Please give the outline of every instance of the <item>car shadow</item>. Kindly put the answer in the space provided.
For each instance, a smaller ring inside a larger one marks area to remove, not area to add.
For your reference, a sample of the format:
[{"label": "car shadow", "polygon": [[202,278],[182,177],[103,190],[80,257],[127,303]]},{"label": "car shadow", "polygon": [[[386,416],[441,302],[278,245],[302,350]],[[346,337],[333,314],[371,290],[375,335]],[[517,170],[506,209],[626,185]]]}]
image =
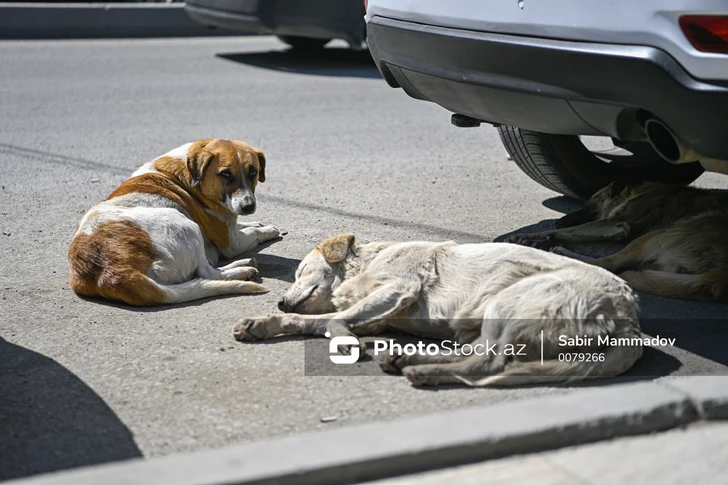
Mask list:
[{"label": "car shadow", "polygon": [[381,75],[368,51],[358,51],[342,48],[326,48],[312,51],[301,51],[293,49],[259,52],[231,53],[220,53],[215,56],[230,61],[260,68],[292,73],[340,77],[351,77],[381,79]]},{"label": "car shadow", "polygon": [[547,208],[560,212],[564,214],[570,213],[580,209],[582,207],[583,203],[573,198],[564,196],[557,196],[544,200],[541,204]]},{"label": "car shadow", "polygon": [[135,443],[131,432],[99,395],[70,371],[52,359],[0,338],[0,420],[0,481],[66,469],[140,457],[142,453]]}]

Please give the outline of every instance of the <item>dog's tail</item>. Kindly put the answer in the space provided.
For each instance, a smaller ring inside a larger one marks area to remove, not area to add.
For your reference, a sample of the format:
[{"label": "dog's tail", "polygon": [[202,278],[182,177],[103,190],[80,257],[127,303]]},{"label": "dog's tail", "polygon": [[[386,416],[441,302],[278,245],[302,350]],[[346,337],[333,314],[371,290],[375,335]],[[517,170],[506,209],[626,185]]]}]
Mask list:
[{"label": "dog's tail", "polygon": [[673,273],[652,270],[630,271],[623,272],[619,276],[625,280],[632,288],[665,297],[684,299],[722,301],[728,301],[728,269],[721,268],[697,275]]},{"label": "dog's tail", "polygon": [[[462,377],[456,376],[464,383],[474,387],[502,386],[502,387],[552,383],[564,383],[590,379],[615,377],[627,371],[642,356],[643,348],[640,339],[639,332],[630,332],[622,335],[609,335],[610,340],[614,338],[626,337],[627,341],[617,341],[615,345],[606,346],[602,352],[592,353],[588,351],[570,353],[566,351],[557,359],[551,359],[543,361],[534,361],[516,362],[502,372],[476,381],[471,381]],[[587,362],[581,359],[590,359]]]}]

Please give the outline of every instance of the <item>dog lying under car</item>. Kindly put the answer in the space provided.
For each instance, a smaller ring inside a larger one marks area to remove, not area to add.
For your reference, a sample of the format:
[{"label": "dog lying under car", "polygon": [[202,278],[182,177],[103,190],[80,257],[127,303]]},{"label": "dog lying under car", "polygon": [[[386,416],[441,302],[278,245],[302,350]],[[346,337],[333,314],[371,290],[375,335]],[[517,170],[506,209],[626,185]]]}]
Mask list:
[{"label": "dog lying under car", "polygon": [[89,210],[83,218],[71,242],[68,255],[71,287],[78,295],[103,298],[141,306],[175,303],[224,294],[266,292],[266,287],[251,281],[258,273],[254,259],[243,259],[219,268],[215,267],[221,258],[231,259],[263,242],[280,237],[276,227],[238,221],[238,216],[252,214],[256,208],[255,190],[257,183],[265,181],[266,158],[263,152],[240,141],[204,139],[184,145],[144,165],[123,182],[107,199]]},{"label": "dog lying under car", "polygon": [[[474,385],[516,385],[609,377],[617,376],[631,367],[642,353],[635,295],[623,280],[600,268],[554,254],[513,244],[491,243],[457,245],[453,242],[377,242],[357,246],[353,234],[344,234],[322,241],[300,264],[295,274],[295,282],[278,304],[287,313],[242,319],[233,329],[234,337],[241,341],[261,340],[283,335],[352,336],[374,335],[386,330],[395,330],[430,339],[451,339],[461,344],[494,343],[496,355],[428,354],[405,355],[393,353],[380,361],[380,367],[391,372],[402,372],[414,385],[434,385],[464,382]],[[567,353],[600,354],[600,358],[568,361],[559,357]],[[590,336],[581,343],[566,340],[563,336]],[[518,355],[502,351],[506,346],[519,344]],[[635,344],[606,346],[604,342],[611,339]]]},{"label": "dog lying under car", "polygon": [[613,183],[592,196],[579,211],[566,215],[557,222],[557,229],[533,234],[520,234],[509,237],[509,242],[541,248],[607,269],[625,280],[635,289],[666,297],[700,300],[728,301],[728,239],[726,231],[728,224],[728,192],[656,183],[627,184]]}]

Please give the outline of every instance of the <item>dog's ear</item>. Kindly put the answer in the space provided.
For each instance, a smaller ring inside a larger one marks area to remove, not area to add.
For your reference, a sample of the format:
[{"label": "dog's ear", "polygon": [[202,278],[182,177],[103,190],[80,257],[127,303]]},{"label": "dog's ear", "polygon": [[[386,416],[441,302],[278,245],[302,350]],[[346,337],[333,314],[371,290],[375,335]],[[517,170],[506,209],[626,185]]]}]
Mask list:
[{"label": "dog's ear", "polygon": [[210,140],[200,140],[191,146],[188,153],[186,163],[187,168],[190,174],[192,187],[197,187],[200,183],[207,167],[214,156],[206,147]]},{"label": "dog's ear", "polygon": [[320,243],[317,247],[324,257],[327,262],[332,263],[338,263],[343,261],[346,257],[349,251],[354,247],[356,243],[354,234],[346,233],[327,239]]},{"label": "dog's ear", "polygon": [[613,182],[610,186],[610,198],[615,198],[622,194],[628,186],[628,182],[621,180]]},{"label": "dog's ear", "polygon": [[264,153],[261,149],[253,148],[258,158],[260,168],[259,171],[258,182],[265,182],[265,178],[266,158]]}]

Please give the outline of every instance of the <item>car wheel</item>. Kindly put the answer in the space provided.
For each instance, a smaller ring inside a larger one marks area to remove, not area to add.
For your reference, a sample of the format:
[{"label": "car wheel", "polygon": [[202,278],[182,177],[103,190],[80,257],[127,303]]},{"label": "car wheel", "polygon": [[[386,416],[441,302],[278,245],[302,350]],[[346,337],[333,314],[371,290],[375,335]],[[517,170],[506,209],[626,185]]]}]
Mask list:
[{"label": "car wheel", "polygon": [[663,160],[648,143],[624,143],[614,140],[614,146],[606,149],[589,149],[581,137],[573,135],[554,135],[530,131],[508,126],[500,125],[497,130],[508,153],[522,171],[535,181],[547,188],[565,195],[583,200],[587,199],[597,191],[611,183],[618,180],[630,182],[653,181],[687,185],[699,177],[704,171],[699,162],[676,165]]},{"label": "car wheel", "polygon": [[296,50],[317,50],[323,48],[332,39],[323,39],[304,37],[296,36],[280,35],[276,37]]}]

